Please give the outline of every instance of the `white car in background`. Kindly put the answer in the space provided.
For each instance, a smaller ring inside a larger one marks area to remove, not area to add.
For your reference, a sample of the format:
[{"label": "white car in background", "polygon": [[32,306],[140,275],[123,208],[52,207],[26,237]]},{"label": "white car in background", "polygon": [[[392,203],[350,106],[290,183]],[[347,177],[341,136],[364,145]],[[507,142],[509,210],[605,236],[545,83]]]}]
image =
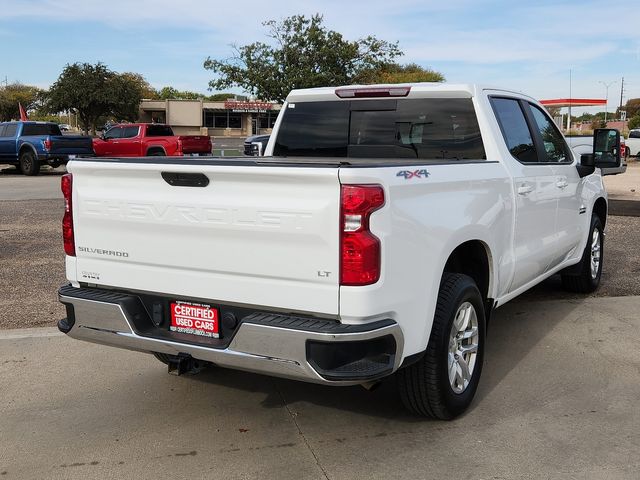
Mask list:
[{"label": "white car in background", "polygon": [[629,155],[634,156],[640,156],[640,129],[631,129],[628,137],[626,140],[626,145],[629,152]]}]

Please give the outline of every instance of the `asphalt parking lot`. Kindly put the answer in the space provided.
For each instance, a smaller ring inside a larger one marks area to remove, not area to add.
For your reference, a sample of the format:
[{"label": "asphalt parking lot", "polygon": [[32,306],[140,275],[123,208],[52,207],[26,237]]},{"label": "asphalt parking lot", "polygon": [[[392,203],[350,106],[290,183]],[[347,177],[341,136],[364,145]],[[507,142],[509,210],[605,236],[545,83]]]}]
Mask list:
[{"label": "asphalt parking lot", "polygon": [[639,217],[609,217],[603,283],[593,298],[565,294],[553,278],[497,311],[490,328],[487,357],[478,394],[471,410],[459,420],[446,423],[416,419],[405,413],[396,394],[392,377],[371,393],[359,387],[329,388],[215,368],[194,376],[172,377],[154,357],[71,340],[51,328],[65,314],[54,295],[64,278],[60,225],[62,206],[57,170],[33,179],[7,173],[0,174],[0,283],[3,287],[0,312],[0,479],[84,478],[264,478],[301,479],[440,478],[449,477],[499,479],[542,478],[636,478],[640,462],[640,412],[636,406],[640,391],[640,353],[635,345],[640,334]]}]

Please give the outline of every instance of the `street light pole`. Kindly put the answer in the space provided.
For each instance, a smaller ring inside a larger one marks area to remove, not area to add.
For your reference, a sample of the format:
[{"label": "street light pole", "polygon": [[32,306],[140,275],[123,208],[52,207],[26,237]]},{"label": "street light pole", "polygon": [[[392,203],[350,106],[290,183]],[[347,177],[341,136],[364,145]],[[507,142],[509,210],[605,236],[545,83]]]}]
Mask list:
[{"label": "street light pole", "polygon": [[604,81],[600,81],[598,82],[602,84],[605,86],[606,90],[606,97],[605,112],[605,116],[604,120],[605,124],[605,128],[606,128],[608,109],[608,91],[610,86],[616,83],[617,83],[617,81],[613,81],[608,83],[602,82]]}]

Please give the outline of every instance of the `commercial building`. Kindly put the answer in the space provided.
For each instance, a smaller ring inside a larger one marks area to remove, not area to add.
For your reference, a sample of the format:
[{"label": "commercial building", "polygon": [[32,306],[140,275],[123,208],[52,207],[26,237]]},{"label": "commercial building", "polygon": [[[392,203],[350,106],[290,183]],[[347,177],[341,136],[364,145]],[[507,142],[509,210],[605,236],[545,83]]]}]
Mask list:
[{"label": "commercial building", "polygon": [[141,122],[165,123],[171,125],[175,133],[179,135],[185,135],[194,134],[221,137],[244,137],[256,134],[264,134],[271,133],[274,123],[281,108],[281,104],[257,101],[231,100],[217,102],[200,99],[198,100],[143,100],[140,105],[139,117]]}]

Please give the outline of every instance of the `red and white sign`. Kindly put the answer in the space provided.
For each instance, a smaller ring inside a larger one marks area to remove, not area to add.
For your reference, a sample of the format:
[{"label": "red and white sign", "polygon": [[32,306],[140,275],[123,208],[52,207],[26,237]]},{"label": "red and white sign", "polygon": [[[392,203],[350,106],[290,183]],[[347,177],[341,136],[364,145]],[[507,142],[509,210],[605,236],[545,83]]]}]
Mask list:
[{"label": "red and white sign", "polygon": [[189,302],[177,301],[171,303],[170,307],[171,313],[171,319],[170,330],[176,332],[216,338],[219,338],[219,317],[218,310],[210,305]]},{"label": "red and white sign", "polygon": [[225,101],[224,108],[236,112],[264,112],[273,108],[273,104],[268,102],[256,102],[234,101]]}]

